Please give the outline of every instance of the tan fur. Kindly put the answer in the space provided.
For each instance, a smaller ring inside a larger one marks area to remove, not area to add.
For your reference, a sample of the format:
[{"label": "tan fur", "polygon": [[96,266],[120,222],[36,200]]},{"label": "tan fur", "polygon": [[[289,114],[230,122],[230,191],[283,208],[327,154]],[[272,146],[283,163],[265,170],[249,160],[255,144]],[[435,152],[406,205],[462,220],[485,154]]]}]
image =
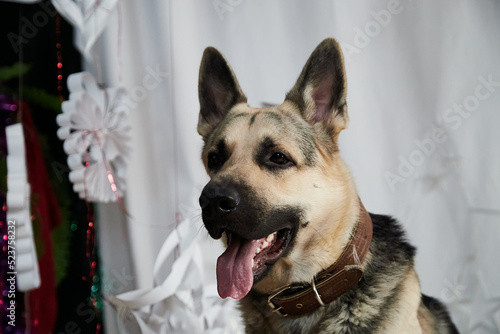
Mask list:
[{"label": "tan fur", "polygon": [[395,308],[399,311],[392,313],[391,317],[383,325],[383,329],[378,332],[381,334],[398,334],[405,333],[412,334],[431,333],[428,331],[422,331],[421,325],[417,316],[417,312],[420,306],[421,298],[420,286],[417,274],[413,268],[411,268],[404,279],[400,284],[401,288],[398,298],[398,302]]}]

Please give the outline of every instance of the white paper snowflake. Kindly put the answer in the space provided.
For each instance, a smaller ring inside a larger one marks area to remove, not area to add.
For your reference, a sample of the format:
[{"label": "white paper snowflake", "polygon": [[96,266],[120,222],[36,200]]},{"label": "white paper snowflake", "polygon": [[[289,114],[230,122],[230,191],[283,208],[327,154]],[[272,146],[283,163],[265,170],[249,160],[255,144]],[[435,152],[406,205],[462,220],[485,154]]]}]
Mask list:
[{"label": "white paper snowflake", "polygon": [[129,158],[130,126],[129,127],[125,90],[121,88],[114,88],[100,89],[90,73],[83,72],[68,76],[68,87],[71,93],[68,101],[63,102],[62,107],[63,113],[57,116],[57,122],[60,127],[57,133],[58,137],[65,142],[63,146],[68,156],[67,162],[70,169],[69,178],[73,185],[74,191],[78,193],[81,198],[85,198],[89,201],[107,202],[114,201],[123,196],[125,189],[126,168]]}]

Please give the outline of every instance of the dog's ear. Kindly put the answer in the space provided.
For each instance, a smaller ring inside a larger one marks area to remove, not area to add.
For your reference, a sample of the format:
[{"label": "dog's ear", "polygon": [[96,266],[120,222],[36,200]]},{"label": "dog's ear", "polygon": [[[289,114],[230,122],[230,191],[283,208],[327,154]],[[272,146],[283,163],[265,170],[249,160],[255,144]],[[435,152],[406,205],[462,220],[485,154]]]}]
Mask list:
[{"label": "dog's ear", "polygon": [[219,51],[212,47],[208,47],[204,51],[200,67],[198,93],[199,93],[200,111],[197,131],[206,140],[208,136],[213,130],[223,119],[227,113],[235,104],[247,101],[230,66]]},{"label": "dog's ear", "polygon": [[295,85],[286,96],[286,100],[293,102],[298,106],[304,118],[311,124],[321,124],[326,127],[328,131],[337,137],[341,130],[347,127],[348,123],[348,119],[346,99],[346,79],[342,52],[339,45],[335,39],[329,38],[320,43],[313,52],[306,63]]}]

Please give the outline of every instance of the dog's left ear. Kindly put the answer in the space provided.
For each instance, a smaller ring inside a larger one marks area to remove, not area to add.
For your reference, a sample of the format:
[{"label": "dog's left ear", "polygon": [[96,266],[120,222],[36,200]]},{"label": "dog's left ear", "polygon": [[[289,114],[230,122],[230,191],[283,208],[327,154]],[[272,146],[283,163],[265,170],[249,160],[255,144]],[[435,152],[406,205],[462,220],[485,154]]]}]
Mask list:
[{"label": "dog's left ear", "polygon": [[198,93],[199,93],[200,111],[197,132],[206,140],[209,135],[219,123],[223,120],[227,113],[235,104],[247,101],[229,64],[218,50],[212,47],[208,47],[204,51],[200,67]]},{"label": "dog's left ear", "polygon": [[286,100],[293,102],[298,106],[304,118],[311,124],[322,124],[336,138],[341,131],[348,126],[348,119],[346,97],[347,86],[342,52],[339,45],[335,39],[329,38],[319,44],[313,52],[304,67],[295,85],[286,96]]}]

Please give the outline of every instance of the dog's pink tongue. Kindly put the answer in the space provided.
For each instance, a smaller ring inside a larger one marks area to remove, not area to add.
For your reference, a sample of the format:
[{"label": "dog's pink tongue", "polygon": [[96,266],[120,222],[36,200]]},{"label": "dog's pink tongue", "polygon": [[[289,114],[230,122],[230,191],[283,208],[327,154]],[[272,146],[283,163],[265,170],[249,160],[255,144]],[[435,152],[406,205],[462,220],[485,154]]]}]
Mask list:
[{"label": "dog's pink tongue", "polygon": [[253,284],[253,274],[251,262],[255,254],[260,240],[246,240],[232,234],[230,243],[224,253],[218,258],[216,272],[217,276],[218,292],[221,298],[231,297],[235,299],[240,299],[247,295]]}]

